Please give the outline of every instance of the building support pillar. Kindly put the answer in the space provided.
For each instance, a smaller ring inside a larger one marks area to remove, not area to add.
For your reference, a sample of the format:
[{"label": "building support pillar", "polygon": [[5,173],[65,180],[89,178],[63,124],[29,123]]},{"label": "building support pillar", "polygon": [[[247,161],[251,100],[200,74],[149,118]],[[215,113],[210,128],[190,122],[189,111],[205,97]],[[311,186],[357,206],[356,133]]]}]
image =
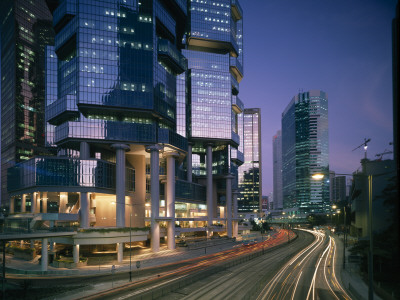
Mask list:
[{"label": "building support pillar", "polygon": [[83,159],[89,159],[90,157],[90,147],[88,143],[86,142],[80,142],[80,158]]},{"label": "building support pillar", "polygon": [[151,248],[153,252],[158,252],[160,247],[160,229],[159,224],[156,220],[159,216],[159,152],[162,148],[158,145],[148,147],[146,150],[150,153],[150,165],[151,171],[150,169],[151,183]]},{"label": "building support pillar", "polygon": [[232,238],[232,179],[236,178],[230,174],[226,176],[226,216],[227,234],[228,238]]},{"label": "building support pillar", "polygon": [[126,178],[125,169],[125,152],[131,148],[125,144],[114,144],[110,146],[116,150],[116,227],[125,227],[125,182]]},{"label": "building support pillar", "polygon": [[73,245],[73,262],[77,264],[79,263],[79,249],[80,247],[78,243],[77,245]]},{"label": "building support pillar", "polygon": [[14,197],[10,197],[9,213],[11,214],[15,212],[15,199]]},{"label": "building support pillar", "polygon": [[37,213],[37,199],[38,193],[36,192],[34,192],[32,196],[31,205],[31,213]]},{"label": "building support pillar", "polygon": [[22,213],[26,212],[26,194],[24,194],[22,195],[21,204],[21,211]]},{"label": "building support pillar", "polygon": [[42,272],[47,271],[48,267],[48,240],[47,238],[43,238],[42,241],[41,258],[41,270]]},{"label": "building support pillar", "polygon": [[80,227],[83,228],[89,228],[89,208],[88,193],[86,192],[81,192],[80,195]]},{"label": "building support pillar", "polygon": [[167,152],[165,154],[167,162],[167,186],[166,193],[166,217],[170,218],[172,219],[168,222],[167,233],[167,243],[168,249],[172,250],[175,249],[175,158],[179,157],[179,153],[175,152]]},{"label": "building support pillar", "polygon": [[48,194],[47,192],[43,192],[42,195],[42,213],[47,213],[47,206]]},{"label": "building support pillar", "polygon": [[[212,170],[212,144],[210,143],[206,145],[206,185],[207,183],[206,190],[207,211],[207,215],[208,221],[207,223],[208,227],[211,228],[213,220],[214,215],[213,214],[213,191]],[[212,231],[209,229],[209,233],[210,237],[212,235]]]},{"label": "building support pillar", "polygon": [[237,215],[238,208],[238,204],[237,200],[239,192],[237,191],[239,190],[234,190],[233,193],[233,223],[232,221],[233,229],[233,234],[232,232],[233,237],[237,238],[238,236],[238,219],[237,221],[238,213]]},{"label": "building support pillar", "polygon": [[123,260],[123,244],[124,243],[120,242],[116,244],[117,250],[116,248],[117,252],[117,260],[120,264]]},{"label": "building support pillar", "polygon": [[187,161],[187,180],[188,182],[192,182],[192,145],[190,142],[188,145],[188,152],[186,157]]},{"label": "building support pillar", "polygon": [[60,192],[60,196],[59,201],[60,205],[59,206],[59,213],[67,213],[68,194],[67,192]]}]

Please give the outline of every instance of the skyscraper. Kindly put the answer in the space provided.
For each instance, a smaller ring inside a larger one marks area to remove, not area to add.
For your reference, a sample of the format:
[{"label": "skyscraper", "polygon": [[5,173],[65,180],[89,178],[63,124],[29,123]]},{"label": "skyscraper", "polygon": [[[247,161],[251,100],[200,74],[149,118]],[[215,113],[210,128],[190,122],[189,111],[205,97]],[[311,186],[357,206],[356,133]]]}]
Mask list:
[{"label": "skyscraper", "polygon": [[[283,203],[284,209],[293,214],[322,213],[328,210],[329,206],[329,151],[328,128],[328,100],[325,92],[317,90],[311,90],[311,91],[300,93],[293,98],[282,114],[282,171],[283,193]],[[315,180],[310,177],[317,173],[321,173],[325,175],[323,180]]]},{"label": "skyscraper", "polygon": [[238,212],[251,212],[261,210],[262,184],[261,171],[262,167],[261,154],[261,110],[258,108],[246,108],[244,111],[244,155],[245,161],[243,165],[239,167],[239,184],[240,194],[238,200]]},{"label": "skyscraper", "polygon": [[272,140],[273,152],[273,204],[274,210],[280,210],[283,208],[282,185],[282,137],[281,130],[278,130],[276,134],[274,135]]},{"label": "skyscraper", "polygon": [[44,0],[33,1],[11,0],[3,0],[0,5],[1,35],[1,115],[1,184],[1,193],[2,205],[8,205],[7,180],[7,169],[19,162],[24,161],[36,155],[49,153],[44,146],[44,111],[45,99],[44,78],[45,66],[44,62],[45,52],[45,46],[54,42],[54,34],[51,24],[51,15]]},{"label": "skyscraper", "polygon": [[[238,168],[243,162],[243,146],[240,140],[243,133],[243,112],[244,106],[238,97],[239,89],[239,83],[243,77],[242,10],[237,0],[216,0],[214,1],[190,1],[190,30],[186,40],[187,48],[182,52],[188,60],[187,82],[189,91],[189,98],[188,115],[191,121],[190,126],[187,130],[190,142],[189,147],[188,165],[193,165],[193,173],[207,188],[208,226],[210,227],[217,219],[226,215],[226,210],[230,211],[231,194],[230,190],[237,189],[237,182]],[[231,212],[227,214],[231,219]],[[237,203],[234,198],[233,204]]]},{"label": "skyscraper", "polygon": [[332,186],[332,193],[331,198],[334,203],[338,202],[345,201],[347,200],[346,193],[347,185],[346,180],[346,176],[335,176],[330,182],[330,186]]},{"label": "skyscraper", "polygon": [[[221,233],[231,237],[237,235],[237,227],[235,192],[237,188],[237,169],[244,159],[240,138],[243,134],[243,105],[238,98],[238,82],[243,74],[241,64],[241,9],[237,1],[221,1],[216,5],[193,2],[188,6],[187,0],[172,0],[160,1],[104,0],[100,4],[91,0],[46,1],[53,16],[53,26],[56,33],[54,45],[44,46],[46,73],[43,78],[46,82],[45,96],[46,146],[58,154],[51,156],[37,156],[8,169],[10,200],[10,211],[15,213],[7,221],[16,222],[27,216],[32,219],[31,226],[40,227],[43,223],[34,219],[35,213],[47,214],[46,226],[78,226],[83,229],[105,227],[116,229],[129,225],[142,228],[135,236],[135,241],[146,241],[150,234],[152,251],[158,251],[164,237],[170,249],[175,248],[175,237],[184,234],[211,235]],[[118,238],[90,240],[92,244],[116,244],[119,262],[123,254],[123,244],[128,242],[127,236],[117,234]],[[63,241],[67,247],[73,246],[74,257],[79,257],[79,249],[90,251],[87,240],[73,238]],[[210,23],[205,31],[199,18],[206,18]],[[30,209],[30,214],[17,214]],[[220,15],[217,22],[214,15]]]}]

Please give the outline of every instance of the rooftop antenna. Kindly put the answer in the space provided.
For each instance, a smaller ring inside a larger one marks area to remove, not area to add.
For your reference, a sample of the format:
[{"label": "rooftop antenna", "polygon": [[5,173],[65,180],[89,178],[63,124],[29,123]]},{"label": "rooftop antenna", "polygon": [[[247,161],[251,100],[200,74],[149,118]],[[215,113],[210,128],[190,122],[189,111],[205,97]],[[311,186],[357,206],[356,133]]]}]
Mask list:
[{"label": "rooftop antenna", "polygon": [[366,139],[368,138],[364,138],[364,142],[360,145],[352,150],[353,151],[354,151],[362,147],[363,147],[365,152],[365,157],[363,158],[367,159],[367,152],[368,144],[371,140],[370,138]]}]

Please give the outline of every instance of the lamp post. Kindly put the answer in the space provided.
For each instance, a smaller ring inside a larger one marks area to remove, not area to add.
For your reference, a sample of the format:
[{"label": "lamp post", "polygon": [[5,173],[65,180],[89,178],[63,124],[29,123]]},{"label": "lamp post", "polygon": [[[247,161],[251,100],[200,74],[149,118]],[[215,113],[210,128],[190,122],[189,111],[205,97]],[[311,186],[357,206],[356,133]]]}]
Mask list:
[{"label": "lamp post", "polygon": [[[132,282],[132,244],[131,246],[132,240],[132,209],[131,211],[129,221],[129,236],[130,240],[129,255],[130,253],[129,258],[130,262],[129,269],[129,282]],[[129,206],[132,208],[134,205],[132,204],[124,203],[124,205]],[[116,202],[111,202],[114,203],[118,203]]]},{"label": "lamp post", "polygon": [[[379,176],[386,175],[396,172],[391,170],[391,172],[387,172],[373,175],[359,174],[360,175],[367,177],[368,181],[368,235],[369,239],[368,262],[368,299],[373,300],[374,289],[373,286],[373,235],[372,228],[373,230],[372,221],[373,223],[372,214],[372,196],[373,196],[372,192],[373,176],[377,177]],[[345,250],[346,230],[346,207],[344,207],[344,222],[345,226],[344,245]],[[318,180],[322,179],[325,176],[322,174],[314,174],[311,178]],[[343,175],[354,176],[349,174],[335,174],[338,175]],[[345,266],[345,260],[343,263],[343,269]]]},{"label": "lamp post", "polygon": [[130,253],[130,263],[129,278],[129,282],[132,282],[132,244],[131,246],[132,240],[132,223],[131,225],[132,217],[132,213],[130,213],[130,249],[129,247]]}]

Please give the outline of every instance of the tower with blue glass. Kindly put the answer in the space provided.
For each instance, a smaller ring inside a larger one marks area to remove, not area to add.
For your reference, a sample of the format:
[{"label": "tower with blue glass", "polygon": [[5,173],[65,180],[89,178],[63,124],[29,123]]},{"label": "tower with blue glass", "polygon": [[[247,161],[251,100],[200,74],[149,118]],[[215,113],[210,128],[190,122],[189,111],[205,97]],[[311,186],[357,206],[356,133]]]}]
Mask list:
[{"label": "tower with blue glass", "polygon": [[[175,248],[175,236],[184,235],[227,234],[230,238],[238,231],[235,222],[235,193],[237,168],[243,161],[243,146],[239,143],[243,132],[243,105],[237,96],[242,75],[242,12],[237,1],[219,1],[201,8],[194,2],[183,0],[106,0],[99,2],[91,0],[46,0],[47,5],[52,14],[52,27],[55,32],[54,44],[44,47],[45,80],[45,144],[52,156],[36,156],[8,169],[8,189],[11,203],[21,199],[30,199],[29,213],[22,215],[17,210],[7,221],[16,223],[27,218],[30,229],[81,227],[78,235],[61,239],[53,238],[53,243],[73,245],[74,260],[79,259],[79,253],[88,253],[93,245],[116,245],[118,260],[122,261],[124,244],[143,243],[149,239],[153,251],[158,251],[163,240],[170,249]],[[107,236],[93,238],[85,235],[104,227],[108,228]],[[137,227],[132,242],[123,227]],[[205,23],[199,21],[200,16],[210,19],[206,29],[199,30]]]},{"label": "tower with blue glass", "polygon": [[[293,98],[282,114],[282,173],[283,195],[283,209],[290,214],[296,216],[303,216],[307,214],[324,213],[329,210],[329,155],[328,98],[325,92],[317,90],[311,90],[307,92],[300,93]],[[323,180],[314,180],[311,176],[317,173],[321,173],[325,175]]]},{"label": "tower with blue glass", "polygon": [[188,165],[192,165],[190,177],[194,174],[207,188],[207,224],[210,235],[214,225],[222,224],[227,227],[228,236],[237,235],[236,213],[237,209],[237,183],[238,167],[244,162],[243,151],[243,120],[243,104],[238,97],[239,89],[239,84],[243,77],[243,13],[238,0],[195,1],[190,0],[190,19],[188,35],[186,37],[186,49],[182,52],[188,60],[187,80],[189,89],[188,105],[189,109],[187,115],[190,120],[190,124],[186,131],[190,141],[189,148]]}]

